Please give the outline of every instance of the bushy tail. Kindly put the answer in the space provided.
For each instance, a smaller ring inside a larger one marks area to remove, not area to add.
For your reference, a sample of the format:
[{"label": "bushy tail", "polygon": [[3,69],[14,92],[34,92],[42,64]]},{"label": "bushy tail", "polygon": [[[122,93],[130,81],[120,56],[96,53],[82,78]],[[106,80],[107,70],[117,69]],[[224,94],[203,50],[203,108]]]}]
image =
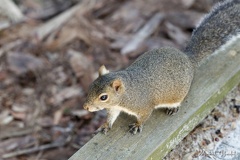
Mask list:
[{"label": "bushy tail", "polygon": [[229,41],[233,40],[236,36],[240,37],[240,0],[227,0],[227,1],[217,5],[208,15],[206,15],[199,25],[195,30],[193,33],[188,45],[187,46],[185,50],[185,52],[190,58],[194,65],[197,65],[204,58],[211,54],[216,50],[223,48]]}]

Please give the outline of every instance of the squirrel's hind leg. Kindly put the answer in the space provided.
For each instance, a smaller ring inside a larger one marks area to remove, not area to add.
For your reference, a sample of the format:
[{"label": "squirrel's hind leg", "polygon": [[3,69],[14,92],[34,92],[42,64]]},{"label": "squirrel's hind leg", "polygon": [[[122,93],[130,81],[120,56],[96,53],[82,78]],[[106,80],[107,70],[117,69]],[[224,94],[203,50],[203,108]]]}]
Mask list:
[{"label": "squirrel's hind leg", "polygon": [[181,103],[182,102],[179,102],[175,103],[165,103],[167,104],[163,103],[165,104],[160,104],[156,106],[155,105],[155,109],[160,108],[166,108],[166,114],[171,115],[173,115],[177,113],[180,107]]},{"label": "squirrel's hind leg", "polygon": [[180,106],[178,106],[176,107],[167,108],[166,110],[166,114],[171,115],[172,115],[176,114],[179,110]]}]

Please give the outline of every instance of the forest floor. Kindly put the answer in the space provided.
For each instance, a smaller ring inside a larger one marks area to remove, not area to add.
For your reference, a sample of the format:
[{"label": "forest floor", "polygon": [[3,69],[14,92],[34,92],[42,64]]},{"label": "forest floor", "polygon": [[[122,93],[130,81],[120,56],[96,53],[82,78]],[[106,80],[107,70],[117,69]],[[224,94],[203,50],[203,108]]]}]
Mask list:
[{"label": "forest floor", "polygon": [[[150,0],[146,1],[134,0],[130,1],[122,0],[70,0],[46,1],[36,0],[16,1],[19,12],[11,13],[9,7],[2,5],[5,0],[0,0],[1,4],[0,9],[0,61],[0,159],[19,160],[32,159],[63,160],[67,159],[93,137],[94,132],[106,119],[106,112],[89,113],[82,108],[89,85],[98,76],[98,68],[104,64],[109,70],[114,71],[125,68],[139,56],[146,51],[165,46],[171,46],[183,50],[193,31],[203,16],[207,13],[217,0]],[[196,151],[186,150],[189,146],[185,145],[184,141],[193,142],[186,137],[177,149],[172,151],[165,159],[171,159],[196,156]],[[231,122],[236,121],[239,116],[239,110],[234,103],[239,101],[240,90],[239,86],[229,100],[228,110],[234,118]],[[210,130],[218,135],[224,131],[213,122],[209,124],[201,123],[191,134],[199,133],[203,135]],[[195,145],[209,145],[211,141],[207,139],[200,143],[204,136]],[[216,118],[218,106],[209,117]],[[222,115],[218,113],[217,118]]]}]

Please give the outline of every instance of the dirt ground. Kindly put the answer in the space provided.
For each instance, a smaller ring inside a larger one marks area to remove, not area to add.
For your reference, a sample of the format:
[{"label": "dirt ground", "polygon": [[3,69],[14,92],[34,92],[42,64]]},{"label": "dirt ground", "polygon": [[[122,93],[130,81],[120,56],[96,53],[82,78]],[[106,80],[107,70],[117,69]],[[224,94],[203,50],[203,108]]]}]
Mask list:
[{"label": "dirt ground", "polygon": [[[68,158],[89,140],[95,131],[105,120],[106,116],[105,112],[89,113],[82,108],[89,84],[97,77],[98,68],[103,64],[112,72],[126,67],[141,54],[151,49],[166,46],[172,46],[179,49],[183,49],[190,37],[193,30],[203,16],[207,13],[218,0],[150,0],[146,1],[140,0],[84,0],[80,1],[76,0],[52,0],[48,1],[38,0],[14,1],[20,11],[17,16],[9,12],[9,6],[4,6],[4,1],[0,0],[0,76],[0,159],[19,160],[31,159],[64,160]],[[166,158],[171,159],[181,153],[172,151]],[[199,127],[197,127],[191,134],[195,133]],[[185,138],[185,141],[192,141]]]},{"label": "dirt ground", "polygon": [[192,131],[163,159],[166,160],[173,160],[177,159],[182,160],[194,160],[211,159],[215,160],[224,159],[228,156],[228,159],[233,159],[238,153],[234,151],[234,147],[230,147],[226,150],[221,150],[216,153],[216,148],[220,145],[224,137],[226,137],[232,132],[236,129],[237,125],[240,121],[240,84],[231,91],[221,103],[217,105],[213,111]]}]

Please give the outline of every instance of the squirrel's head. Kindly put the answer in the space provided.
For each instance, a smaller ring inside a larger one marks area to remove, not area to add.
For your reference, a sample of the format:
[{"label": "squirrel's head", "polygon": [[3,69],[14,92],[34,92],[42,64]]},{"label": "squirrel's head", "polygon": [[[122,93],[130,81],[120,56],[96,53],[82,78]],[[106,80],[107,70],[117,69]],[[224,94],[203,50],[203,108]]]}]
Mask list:
[{"label": "squirrel's head", "polygon": [[108,72],[110,71],[105,68],[105,66],[101,66],[99,70],[99,77],[90,85],[88,93],[87,98],[83,106],[84,108],[85,109],[91,112],[93,112],[104,109],[105,108],[107,109],[117,105],[120,103],[122,96],[125,90],[122,80],[117,78],[110,73]]}]

